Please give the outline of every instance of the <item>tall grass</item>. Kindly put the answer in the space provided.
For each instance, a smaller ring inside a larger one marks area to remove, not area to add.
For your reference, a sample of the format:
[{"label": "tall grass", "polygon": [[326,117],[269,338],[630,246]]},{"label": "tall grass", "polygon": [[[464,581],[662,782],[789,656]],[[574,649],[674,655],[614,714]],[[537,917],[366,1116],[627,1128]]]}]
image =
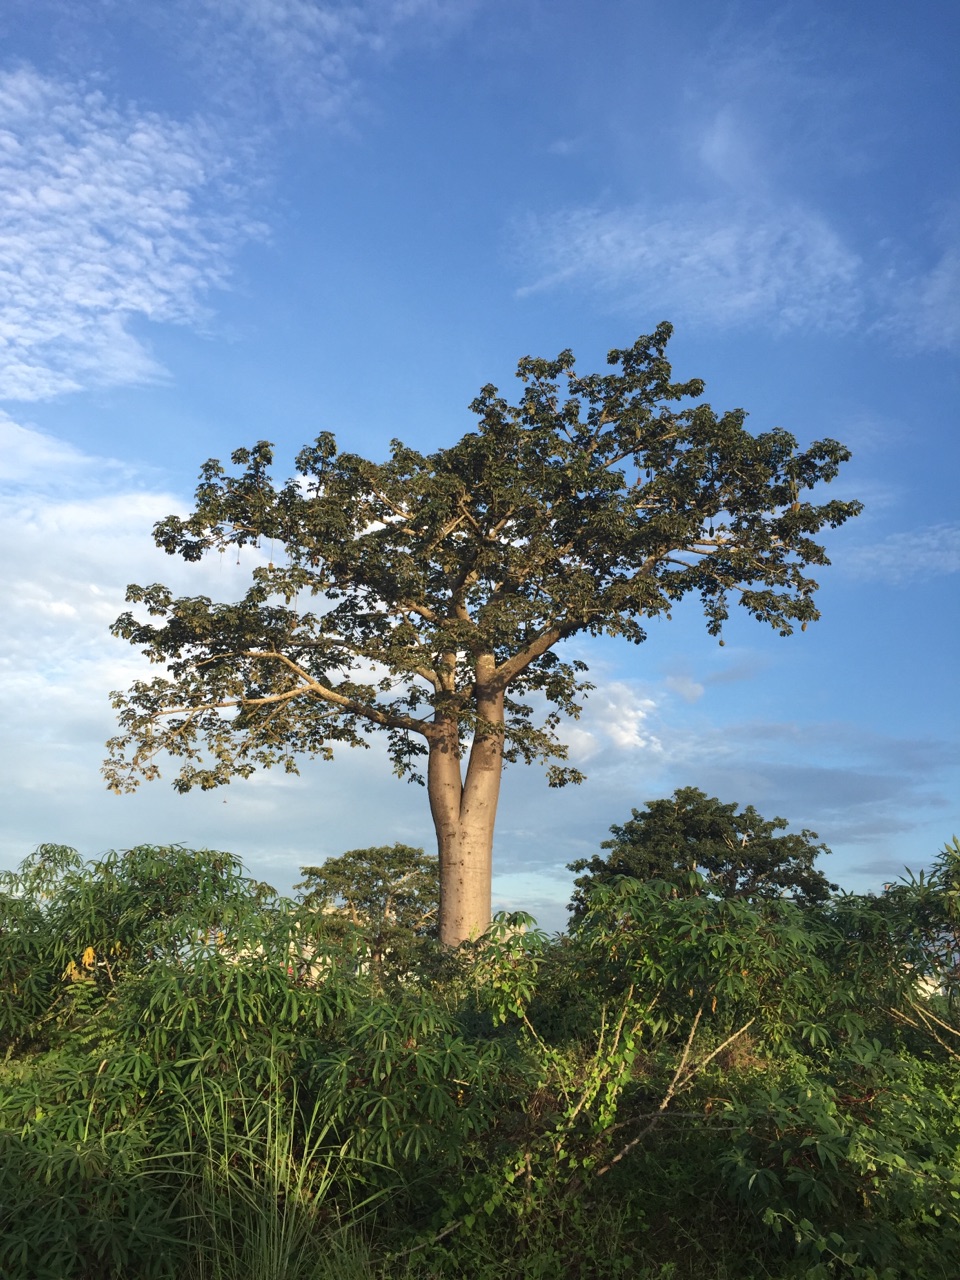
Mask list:
[{"label": "tall grass", "polygon": [[159,1157],[173,1186],[180,1184],[179,1216],[187,1243],[189,1280],[349,1280],[350,1275],[369,1275],[358,1225],[377,1197],[368,1195],[353,1205],[346,1193],[354,1160],[339,1142],[318,1100],[308,1101],[293,1081],[282,1079],[273,1062],[268,1064],[265,1086],[256,1091],[244,1087],[239,1070],[220,1078],[204,1078],[190,1086],[176,1085],[170,1103],[178,1110],[186,1140],[184,1151]]}]

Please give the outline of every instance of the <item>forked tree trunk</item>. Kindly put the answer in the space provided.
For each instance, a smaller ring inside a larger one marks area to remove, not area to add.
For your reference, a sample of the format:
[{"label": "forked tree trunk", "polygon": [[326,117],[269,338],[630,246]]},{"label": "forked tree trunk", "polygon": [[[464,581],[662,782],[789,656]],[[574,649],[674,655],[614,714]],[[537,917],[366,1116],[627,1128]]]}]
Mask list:
[{"label": "forked tree trunk", "polygon": [[493,836],[503,763],[503,692],[478,695],[477,709],[480,719],[468,760],[465,778],[461,773],[457,720],[438,719],[435,723],[439,731],[429,750],[428,791],[438,844],[440,880],[439,932],[442,944],[452,947],[481,935],[490,923]]}]

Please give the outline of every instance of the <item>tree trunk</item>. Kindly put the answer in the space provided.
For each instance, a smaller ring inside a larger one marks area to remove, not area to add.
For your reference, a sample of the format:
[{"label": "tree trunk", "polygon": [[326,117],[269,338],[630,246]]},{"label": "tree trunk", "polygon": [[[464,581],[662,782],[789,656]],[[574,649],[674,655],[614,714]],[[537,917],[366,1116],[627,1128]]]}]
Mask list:
[{"label": "tree trunk", "polygon": [[490,923],[493,836],[503,763],[503,691],[477,694],[478,721],[464,779],[461,775],[458,728],[455,717],[434,721],[439,731],[429,746],[428,793],[437,836],[440,874],[439,932],[442,944],[452,947],[481,935]]}]

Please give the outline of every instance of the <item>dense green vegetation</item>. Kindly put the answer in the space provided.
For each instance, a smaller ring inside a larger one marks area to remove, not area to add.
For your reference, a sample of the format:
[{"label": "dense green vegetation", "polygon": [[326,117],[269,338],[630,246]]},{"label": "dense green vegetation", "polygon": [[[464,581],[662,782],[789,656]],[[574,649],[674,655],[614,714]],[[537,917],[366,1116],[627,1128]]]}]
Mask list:
[{"label": "dense green vegetation", "polygon": [[[328,910],[349,896],[333,874],[310,868],[303,899],[283,900],[225,853],[142,846],[86,864],[69,848],[43,846],[0,886],[0,1275],[38,1280],[321,1280],[328,1277],[737,1277],[955,1277],[960,1253],[960,983],[960,845],[954,840],[927,875],[901,882],[878,897],[833,896],[822,902],[716,893],[695,868],[683,880],[603,877],[580,902],[574,931],[550,940],[525,917],[499,918],[483,940],[450,952],[431,941],[432,918],[413,903],[407,940],[367,932],[363,914]],[[372,853],[427,875],[416,851],[398,846]],[[922,980],[933,973],[944,987],[932,996]]]}]

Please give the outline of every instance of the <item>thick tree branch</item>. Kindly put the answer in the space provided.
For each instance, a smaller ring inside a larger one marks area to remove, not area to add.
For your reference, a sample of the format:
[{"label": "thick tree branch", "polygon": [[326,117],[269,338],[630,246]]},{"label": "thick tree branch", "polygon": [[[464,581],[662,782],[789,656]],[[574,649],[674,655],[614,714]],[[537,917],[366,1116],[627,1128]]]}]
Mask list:
[{"label": "thick tree branch", "polygon": [[242,699],[232,705],[248,706],[264,704],[296,696],[308,692],[348,713],[381,726],[415,733],[426,738],[430,736],[429,724],[411,717],[358,701],[322,684],[283,653],[268,651],[249,651],[250,658],[273,660],[288,668],[303,681],[303,688],[277,695],[270,695],[261,699]]}]

